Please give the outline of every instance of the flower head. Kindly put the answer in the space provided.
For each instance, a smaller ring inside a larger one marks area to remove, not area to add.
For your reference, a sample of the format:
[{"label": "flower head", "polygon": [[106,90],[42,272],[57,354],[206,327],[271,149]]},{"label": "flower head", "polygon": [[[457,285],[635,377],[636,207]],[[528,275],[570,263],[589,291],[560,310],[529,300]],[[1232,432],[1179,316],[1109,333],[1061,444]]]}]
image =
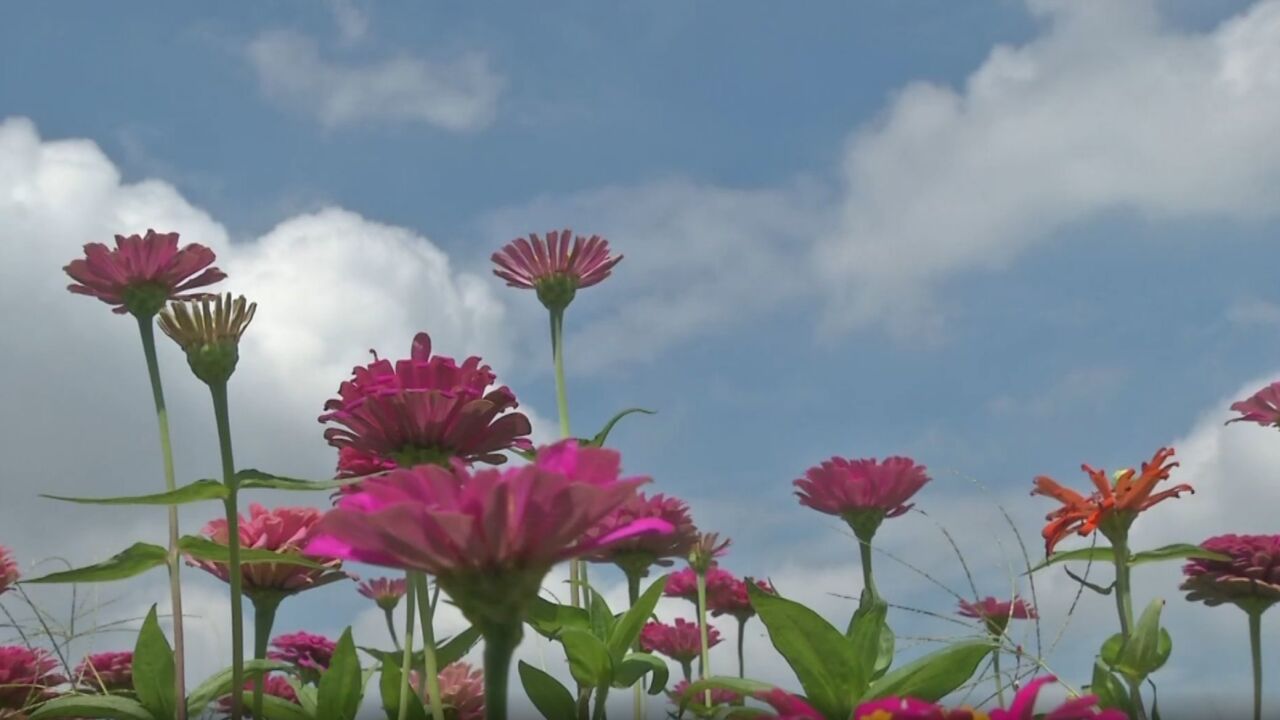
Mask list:
[{"label": "flower head", "polygon": [[1046,515],[1047,523],[1042,533],[1046,543],[1046,554],[1051,554],[1058,543],[1073,532],[1081,536],[1087,536],[1100,529],[1112,541],[1116,534],[1126,532],[1137,515],[1165,499],[1178,497],[1183,492],[1194,493],[1191,485],[1181,484],[1157,493],[1152,491],[1158,483],[1167,479],[1178,462],[1167,462],[1176,452],[1171,448],[1163,448],[1156,452],[1151,462],[1143,462],[1140,473],[1128,468],[1115,474],[1114,485],[1104,471],[1095,469],[1086,464],[1081,467],[1090,477],[1096,490],[1088,497],[1060,485],[1051,478],[1044,476],[1036,477],[1033,494],[1045,495],[1061,502],[1063,506]]},{"label": "flower head", "polygon": [[[656,621],[650,621],[643,626],[639,638],[639,643],[642,650],[651,653],[656,652],[683,664],[688,663],[699,657],[701,650],[700,629],[698,623],[677,618],[674,624],[670,625]],[[708,625],[708,648],[713,647],[721,641],[720,634],[714,627]]]},{"label": "flower head", "polygon": [[3,546],[0,546],[0,595],[10,589],[20,579],[20,574],[17,562],[10,550]]},{"label": "flower head", "polygon": [[239,358],[238,344],[243,334],[252,320],[256,311],[256,303],[249,303],[243,295],[233,299],[229,293],[224,295],[206,296],[199,299],[174,302],[160,312],[158,323],[162,331],[177,343],[185,352],[189,365],[198,378],[210,385],[225,383],[233,373]]},{"label": "flower head", "polygon": [[1233,603],[1248,611],[1261,611],[1280,601],[1280,535],[1238,535],[1230,534],[1210,538],[1200,545],[1205,549],[1226,556],[1226,560],[1208,559],[1193,559],[1184,566],[1185,579],[1180,589],[1188,592],[1187,600],[1203,602],[1211,606]]},{"label": "flower head", "polygon": [[823,715],[803,698],[778,688],[768,691],[755,694],[755,698],[769,705],[773,709],[774,714],[765,714],[757,717],[773,720],[825,720]]},{"label": "flower head", "polygon": [[1233,403],[1229,408],[1242,415],[1227,421],[1227,424],[1244,421],[1256,423],[1263,426],[1280,427],[1280,382],[1275,382],[1261,389],[1247,399]]},{"label": "flower head", "polygon": [[721,541],[718,533],[700,533],[696,534],[695,539],[689,551],[687,558],[690,568],[699,573],[705,573],[715,565],[716,559],[723,556],[731,544],[731,540],[727,538]]},{"label": "flower head", "polygon": [[[707,571],[706,578],[707,608],[714,617],[729,615],[743,623],[756,613],[751,604],[747,588],[748,581],[740,579],[714,564]],[[687,568],[669,575],[664,593],[668,597],[676,597],[697,603],[697,573],[691,568]],[[753,580],[752,583],[761,590],[776,595],[776,588],[767,580]]]},{"label": "flower head", "polygon": [[824,513],[841,517],[848,523],[861,540],[868,543],[882,520],[902,515],[913,506],[906,502],[930,480],[923,467],[907,457],[893,456],[881,461],[874,459],[848,459],[835,457],[806,471],[805,477],[794,481],[801,504]]},{"label": "flower head", "polygon": [[490,469],[473,472],[457,461],[451,470],[432,465],[397,470],[365,481],[361,491],[342,497],[320,523],[306,549],[310,552],[388,567],[425,571],[435,577],[473,623],[510,621],[537,592],[541,580],[556,562],[585,554],[644,532],[670,532],[672,527],[660,519],[643,519],[603,537],[589,538],[584,532],[631,498],[647,477],[619,478],[620,458],[615,451],[580,447],[568,439],[539,451],[535,463],[504,471]]},{"label": "flower head", "polygon": [[75,684],[91,691],[109,694],[133,690],[133,676],[132,671],[133,653],[129,651],[105,652],[89,655],[74,669]]},{"label": "flower head", "polygon": [[[321,511],[312,508],[286,507],[267,509],[256,503],[250,505],[250,517],[239,516],[240,547],[282,553],[308,554],[307,560],[321,563],[324,567],[317,568],[283,562],[261,562],[245,563],[241,565],[243,593],[248,596],[281,597],[349,577],[339,569],[342,562],[336,558],[303,550],[322,517]],[[222,545],[228,544],[227,521],[221,517],[206,524],[202,532],[209,540]],[[189,559],[188,563],[227,581],[229,577],[228,564],[206,560]]]},{"label": "flower head", "polygon": [[1003,601],[990,596],[975,602],[960,599],[958,614],[962,616],[982,620],[990,632],[995,635],[1002,635],[1005,628],[1010,619],[1036,619],[1038,616],[1034,607],[1028,602],[1016,596],[1011,601]]},{"label": "flower head", "polygon": [[178,249],[178,233],[161,234],[149,229],[145,236],[115,236],[116,248],[112,250],[102,243],[91,243],[84,246],[85,257],[71,261],[63,270],[76,282],[67,287],[71,292],[95,297],[113,306],[113,311],[119,314],[129,312],[141,318],[150,318],[169,300],[181,300],[200,296],[187,291],[213,284],[227,277],[221,270],[210,266],[216,257],[210,248],[194,243]]},{"label": "flower head", "polygon": [[41,649],[34,649],[23,646],[0,646],[0,708],[16,710],[24,708],[36,700],[43,698],[49,689],[64,682],[66,679],[56,674],[57,661],[47,652]]},{"label": "flower head", "polygon": [[395,608],[406,593],[406,580],[402,578],[378,578],[363,582],[358,585],[358,592],[365,597],[373,600],[382,610],[391,610]]},{"label": "flower head", "polygon": [[[294,704],[299,704],[296,692],[283,674],[271,673],[266,675],[263,684],[263,694],[273,696]],[[227,695],[219,699],[218,706],[222,712],[229,713],[232,707],[231,696]],[[244,692],[252,692],[256,684],[255,679],[249,679],[243,686]]]},{"label": "flower head", "polygon": [[658,494],[650,497],[638,492],[635,497],[617,509],[588,531],[589,536],[604,536],[642,519],[657,518],[671,525],[675,529],[670,534],[660,535],[653,534],[639,536],[615,544],[590,555],[587,559],[596,562],[612,562],[626,571],[646,575],[649,567],[655,565],[666,567],[672,564],[671,558],[686,558],[697,541],[698,535],[689,513],[689,507],[683,500]]},{"label": "flower head", "polygon": [[535,234],[514,240],[492,255],[492,260],[496,266],[494,274],[507,281],[508,286],[536,290],[540,301],[550,310],[562,310],[569,305],[578,289],[594,285],[607,278],[622,256],[610,257],[608,241],[595,235],[585,238],[581,236],[573,237],[570,230],[548,232],[545,241]]},{"label": "flower head", "polygon": [[340,456],[339,474],[351,477],[365,470],[376,472],[386,468],[389,463],[405,467],[421,464],[447,464],[455,458],[468,462],[504,463],[506,459],[500,452],[512,448],[526,449],[532,446],[526,437],[532,430],[527,416],[514,410],[518,405],[514,394],[505,386],[489,389],[496,379],[490,368],[473,355],[459,365],[451,358],[431,355],[430,336],[420,332],[415,338],[409,359],[394,364],[376,357],[370,365],[354,368],[352,377],[340,385],[338,397],[329,400],[319,421],[336,425],[325,430],[325,439],[347,457]]},{"label": "flower head", "polygon": [[[483,720],[485,708],[484,695],[484,672],[465,662],[459,661],[450,664],[439,672],[438,677],[442,704],[447,708],[445,716],[451,720]],[[411,686],[417,691],[421,692],[421,678],[418,672],[412,672],[410,680]]]},{"label": "flower head", "polygon": [[1099,709],[1097,696],[1089,695],[1067,700],[1058,706],[1041,714],[1035,714],[1037,696],[1042,686],[1058,681],[1052,676],[1043,676],[1031,680],[1018,691],[1008,709],[995,709],[990,712],[990,720],[1031,720],[1037,716],[1045,720],[1126,720],[1128,714],[1118,709]]},{"label": "flower head", "polygon": [[303,670],[318,673],[328,669],[336,646],[335,642],[323,636],[302,631],[278,636],[270,641],[271,649],[266,658],[290,663]]}]

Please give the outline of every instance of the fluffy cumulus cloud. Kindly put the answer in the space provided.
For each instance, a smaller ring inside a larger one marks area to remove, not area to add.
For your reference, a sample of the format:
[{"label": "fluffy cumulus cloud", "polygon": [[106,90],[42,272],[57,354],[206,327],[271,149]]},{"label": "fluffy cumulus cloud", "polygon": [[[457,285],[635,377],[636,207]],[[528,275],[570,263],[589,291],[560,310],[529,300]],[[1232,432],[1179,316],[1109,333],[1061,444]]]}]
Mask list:
[{"label": "fluffy cumulus cloud", "polygon": [[[257,73],[263,94],[277,103],[315,116],[324,127],[334,128],[372,121],[423,123],[448,130],[459,131],[483,128],[493,120],[503,81],[483,54],[475,53],[439,62],[403,54],[380,60],[343,62],[324,55],[316,39],[290,31],[276,31],[260,35],[246,47],[246,56]],[[340,25],[348,38],[364,32],[357,23],[347,18]]]},{"label": "fluffy cumulus cloud", "polygon": [[1035,1],[1030,6],[1048,28],[1025,46],[998,46],[960,88],[919,81],[901,88],[878,121],[853,135],[844,156],[845,187],[839,227],[821,240],[814,255],[816,273],[825,280],[832,301],[827,319],[836,327],[882,324],[901,332],[929,331],[937,325],[939,308],[933,301],[940,282],[958,273],[999,269],[1028,249],[1049,240],[1072,224],[1118,210],[1160,220],[1207,216],[1237,218],[1274,215],[1280,184],[1280,147],[1271,140],[1280,112],[1280,2],[1260,2],[1208,32],[1186,32],[1164,26],[1152,2],[1083,3]]}]

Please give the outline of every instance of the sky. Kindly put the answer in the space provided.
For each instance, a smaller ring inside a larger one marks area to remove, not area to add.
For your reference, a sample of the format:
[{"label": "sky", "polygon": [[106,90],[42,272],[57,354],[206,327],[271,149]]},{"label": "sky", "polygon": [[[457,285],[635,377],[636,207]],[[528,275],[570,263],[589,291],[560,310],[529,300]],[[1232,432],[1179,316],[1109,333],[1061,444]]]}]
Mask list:
[{"label": "sky", "polygon": [[[145,375],[133,324],[66,290],[62,268],[87,243],[155,228],[216,249],[227,287],[260,303],[230,394],[239,464],[297,476],[327,477],[335,461],[315,416],[355,363],[407,353],[414,332],[428,331],[443,354],[482,356],[517,394],[541,441],[557,433],[545,314],[534,298],[492,277],[488,255],[513,237],[565,227],[607,237],[624,259],[608,282],[580,292],[567,318],[569,391],[574,429],[586,435],[625,406],[658,411],[624,420],[612,438],[628,471],[654,477],[653,489],[689,499],[699,526],[734,537],[730,570],[763,577],[843,626],[861,585],[855,544],[838,522],[798,506],[789,483],[824,458],[912,455],[933,475],[913,513],[884,525],[876,574],[890,602],[948,616],[959,596],[1030,594],[1014,527],[1035,557],[1046,500],[1027,496],[1036,474],[1083,485],[1081,462],[1112,469],[1136,465],[1171,444],[1197,494],[1160,506],[1135,526],[1135,545],[1198,541],[1221,532],[1274,532],[1280,438],[1262,427],[1223,426],[1230,405],[1280,375],[1280,301],[1274,281],[1280,226],[1280,2],[880,2],[489,5],[314,3],[84,5],[60,2],[6,5],[0,20],[0,367],[10,408],[0,440],[0,543],[14,548],[28,572],[98,560],[137,539],[163,540],[163,513],[59,506],[37,495],[152,492],[161,480]],[[1139,570],[1138,603],[1164,597],[1176,650],[1155,679],[1163,703],[1196,698],[1194,679],[1212,672],[1224,718],[1249,688],[1244,614],[1185,603],[1172,565]],[[1087,682],[1094,650],[1115,624],[1111,599],[1075,592],[1060,571],[1035,576],[1044,665],[1077,686]],[[218,466],[209,399],[174,348],[161,344],[181,479],[215,476]],[[290,600],[279,628],[356,633],[385,644],[379,614],[349,586],[331,586]],[[226,644],[223,587],[188,570],[195,643],[214,658]],[[106,603],[92,623],[140,615],[164,594],[159,575],[84,591]],[[890,618],[909,657],[969,628],[899,609]],[[749,675],[799,689],[757,622],[748,627]],[[522,655],[565,676],[555,649],[529,641]],[[39,589],[37,602],[65,608],[66,589]],[[78,652],[127,641],[110,634],[80,641]],[[211,508],[185,507],[189,530],[211,518]],[[621,603],[621,580],[601,571],[602,587]],[[263,494],[266,504],[325,501]],[[959,545],[975,588],[942,531]],[[672,600],[659,615],[688,614]]]}]

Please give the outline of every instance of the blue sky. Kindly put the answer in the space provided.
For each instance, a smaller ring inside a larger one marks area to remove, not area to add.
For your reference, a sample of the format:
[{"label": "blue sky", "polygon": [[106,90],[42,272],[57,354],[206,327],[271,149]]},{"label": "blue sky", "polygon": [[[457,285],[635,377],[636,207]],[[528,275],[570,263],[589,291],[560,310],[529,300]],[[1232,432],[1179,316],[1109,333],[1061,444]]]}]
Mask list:
[{"label": "blue sky", "polygon": [[[1278,3],[1099,3],[1013,2],[685,3],[458,6],[410,2],[223,5],[11,5],[0,28],[0,142],[14,170],[0,181],[9,299],[41,298],[79,332],[112,343],[89,374],[99,382],[134,371],[133,340],[81,300],[62,298],[59,268],[82,243],[155,225],[225,250],[236,289],[262,300],[260,364],[244,381],[246,463],[317,474],[332,466],[312,416],[368,346],[394,356],[423,328],[450,354],[484,353],[540,419],[554,418],[544,320],[535,302],[488,275],[487,254],[516,235],[566,226],[604,235],[627,257],[607,284],[582,292],[570,313],[570,378],[575,427],[585,433],[622,406],[651,406],[659,416],[627,420],[615,437],[630,470],[654,476],[658,489],[695,500],[695,516],[738,539],[734,570],[802,579],[809,572],[857,593],[852,544],[789,499],[789,481],[828,456],[912,454],[936,473],[919,506],[956,532],[985,567],[984,595],[1009,586],[989,543],[993,502],[1016,503],[1020,528],[1034,542],[1045,503],[1024,498],[1036,473],[1079,481],[1078,464],[1134,465],[1168,442],[1192,449],[1183,472],[1203,490],[1149,539],[1197,541],[1217,531],[1276,531],[1271,512],[1204,499],[1215,492],[1246,501],[1265,485],[1270,435],[1219,427],[1230,399],[1278,370],[1280,304],[1274,280],[1280,159],[1270,131],[1280,114]],[[71,401],[49,410],[34,392],[18,399],[22,412],[92,431],[123,411],[149,431],[137,387],[126,383],[71,419]],[[30,350],[5,350],[9,372],[64,378],[36,359],[69,343],[6,302],[5,327],[29,332]],[[884,538],[957,579],[927,521]],[[137,447],[139,458],[109,473],[128,482],[150,470],[151,437],[124,434],[102,447]],[[51,460],[60,476],[82,476],[87,450]],[[904,595],[945,612],[953,600],[929,596],[903,575]],[[193,473],[213,473],[209,448],[181,450]],[[8,453],[45,441],[34,430],[5,438]],[[1089,649],[1062,661],[1083,682]],[[175,390],[200,427],[200,395]],[[1150,591],[1184,606],[1163,575]],[[3,494],[33,504],[27,485],[13,481]],[[275,393],[285,398],[259,417],[254,404]],[[1170,678],[1197,670],[1195,659],[1180,659]],[[66,359],[57,372],[84,375],[84,366]],[[812,590],[835,618],[844,606]],[[20,473],[50,469],[28,459]]]}]

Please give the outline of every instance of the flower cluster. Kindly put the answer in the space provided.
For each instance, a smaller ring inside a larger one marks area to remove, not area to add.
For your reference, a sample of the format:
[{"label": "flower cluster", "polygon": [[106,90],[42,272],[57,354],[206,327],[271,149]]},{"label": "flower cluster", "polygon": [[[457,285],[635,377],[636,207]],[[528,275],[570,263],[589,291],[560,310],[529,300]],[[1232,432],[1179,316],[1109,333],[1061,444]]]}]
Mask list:
[{"label": "flower cluster", "polygon": [[0,709],[21,710],[38,700],[48,696],[50,689],[67,681],[56,673],[57,662],[47,651],[20,646],[0,646]]},{"label": "flower cluster", "polygon": [[133,687],[133,653],[129,651],[96,653],[88,656],[74,669],[74,680],[77,685],[90,691],[110,694],[131,691]]}]

